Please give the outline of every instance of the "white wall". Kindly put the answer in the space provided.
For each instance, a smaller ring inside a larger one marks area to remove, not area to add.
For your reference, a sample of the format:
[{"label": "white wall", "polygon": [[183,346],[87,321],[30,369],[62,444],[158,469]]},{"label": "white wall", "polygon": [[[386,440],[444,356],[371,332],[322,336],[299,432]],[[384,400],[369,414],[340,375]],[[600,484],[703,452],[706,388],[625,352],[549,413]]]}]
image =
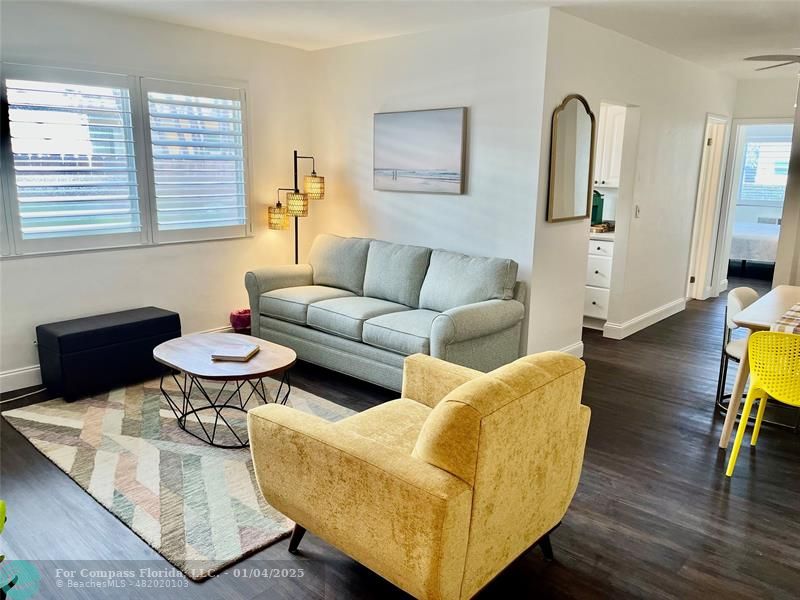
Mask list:
[{"label": "white wall", "polygon": [[781,227],[781,233],[778,246],[773,285],[783,284],[800,285],[800,89],[796,97],[797,107],[794,113],[794,124],[792,142],[792,146]]},{"label": "white wall", "polygon": [[[312,206],[311,215],[303,225],[303,256],[315,233],[327,231],[344,235],[361,235],[405,243],[437,247],[474,254],[512,258],[520,264],[520,277],[527,281],[530,276],[542,116],[542,98],[548,10],[535,11],[419,34],[358,44],[315,52],[313,145],[319,173],[326,175],[326,193],[331,197]],[[374,191],[372,177],[372,144],[373,114],[377,112],[468,106],[468,129],[467,192],[463,195],[436,195]]]},{"label": "white wall", "polygon": [[[613,305],[608,321],[622,325],[667,305],[680,306],[685,294],[689,250],[706,112],[732,115],[735,95],[735,81],[611,31],[553,9],[550,17],[543,127],[548,128],[551,113],[568,93],[584,94],[596,114],[602,101],[641,107],[637,112],[627,111],[639,120],[638,150],[635,156],[635,181],[629,182],[633,196],[624,197],[624,182],[616,206],[618,230],[613,264],[625,264],[624,281],[619,281],[621,300]],[[534,291],[530,306],[529,351],[569,347],[580,341],[588,238],[588,221],[545,223],[545,211],[549,138],[541,138],[539,200],[535,238],[533,272]],[[633,203],[641,205],[641,219],[632,219]]]},{"label": "white wall", "polygon": [[744,79],[737,82],[735,107],[733,116],[738,119],[749,118],[792,118],[794,114],[794,108],[795,96],[798,85],[797,78],[757,79]]},{"label": "white wall", "polygon": [[291,149],[310,146],[307,107],[303,102],[310,55],[300,50],[136,18],[122,16],[73,5],[36,2],[19,3],[3,1],[0,33],[2,60],[123,70],[211,83],[218,79],[245,81],[250,115],[250,146],[256,235],[249,239],[52,256],[5,259],[0,262],[0,387],[8,388],[36,384],[37,372],[26,368],[38,362],[33,342],[35,324],[150,304],[180,312],[185,333],[227,325],[228,311],[248,305],[242,277],[248,268],[292,261],[290,232],[265,231],[266,204],[274,202],[274,189],[291,182]]}]

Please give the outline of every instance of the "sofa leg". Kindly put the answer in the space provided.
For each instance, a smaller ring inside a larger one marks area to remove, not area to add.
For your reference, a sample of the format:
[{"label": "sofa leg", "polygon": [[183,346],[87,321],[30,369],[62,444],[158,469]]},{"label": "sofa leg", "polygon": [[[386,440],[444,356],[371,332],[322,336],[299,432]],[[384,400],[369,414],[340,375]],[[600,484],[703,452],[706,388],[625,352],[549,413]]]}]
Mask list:
[{"label": "sofa leg", "polygon": [[293,554],[297,554],[298,546],[307,530],[298,524],[295,524],[290,539],[288,551]]},{"label": "sofa leg", "polygon": [[538,543],[541,549],[545,559],[548,561],[553,561],[554,557],[549,533],[540,539]]}]

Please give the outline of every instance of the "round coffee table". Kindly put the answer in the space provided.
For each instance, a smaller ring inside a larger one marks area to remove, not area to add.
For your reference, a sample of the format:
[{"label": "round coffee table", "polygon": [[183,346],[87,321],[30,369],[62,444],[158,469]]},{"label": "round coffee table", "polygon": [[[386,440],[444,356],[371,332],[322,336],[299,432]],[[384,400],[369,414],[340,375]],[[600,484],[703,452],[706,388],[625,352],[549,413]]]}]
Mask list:
[{"label": "round coffee table", "polygon": [[[247,404],[251,399],[286,404],[291,390],[289,371],[296,361],[296,353],[291,349],[255,337],[231,333],[199,333],[173,339],[158,345],[153,351],[154,359],[172,369],[161,377],[160,388],[182,430],[211,445],[223,448],[243,448],[249,446],[246,425],[237,427],[224,416],[223,411],[230,410],[247,413]],[[240,343],[257,344],[261,349],[247,362],[211,360],[212,353]],[[281,379],[275,398],[271,401],[262,378],[279,375]],[[164,381],[171,377],[183,398],[175,399],[165,387]],[[223,382],[220,388],[207,390],[201,380]],[[201,413],[212,412],[212,418],[201,418]],[[219,432],[228,440],[218,441]],[[192,429],[187,427],[187,420],[193,425]]]}]

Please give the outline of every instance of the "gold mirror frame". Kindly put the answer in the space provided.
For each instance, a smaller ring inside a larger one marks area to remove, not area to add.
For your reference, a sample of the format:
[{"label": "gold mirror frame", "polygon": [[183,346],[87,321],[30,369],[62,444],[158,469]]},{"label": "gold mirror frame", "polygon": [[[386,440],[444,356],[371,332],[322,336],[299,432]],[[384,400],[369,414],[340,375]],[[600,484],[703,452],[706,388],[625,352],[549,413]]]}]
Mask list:
[{"label": "gold mirror frame", "polygon": [[[593,179],[596,136],[596,119],[586,99],[581,94],[571,94],[566,96],[559,106],[554,110],[551,122],[551,139],[549,169],[547,213],[547,222],[557,222],[586,219],[590,217],[593,188]],[[574,99],[580,101],[591,119],[591,142],[588,179],[588,190],[585,214],[558,218],[553,218],[554,194],[554,187],[556,160],[558,115],[564,110],[569,102]]]}]

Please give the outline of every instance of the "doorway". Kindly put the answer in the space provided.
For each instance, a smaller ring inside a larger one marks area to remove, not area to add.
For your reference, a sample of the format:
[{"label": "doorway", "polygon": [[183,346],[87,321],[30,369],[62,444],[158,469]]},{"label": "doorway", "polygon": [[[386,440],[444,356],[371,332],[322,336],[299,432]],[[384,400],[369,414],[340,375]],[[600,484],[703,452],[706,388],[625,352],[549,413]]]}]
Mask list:
[{"label": "doorway", "polygon": [[719,283],[717,292],[726,289],[729,277],[756,279],[772,282],[776,259],[791,148],[793,124],[791,120],[774,119],[770,120],[743,120],[734,122],[733,143],[729,154],[725,209],[722,215],[715,262],[716,279]]}]

